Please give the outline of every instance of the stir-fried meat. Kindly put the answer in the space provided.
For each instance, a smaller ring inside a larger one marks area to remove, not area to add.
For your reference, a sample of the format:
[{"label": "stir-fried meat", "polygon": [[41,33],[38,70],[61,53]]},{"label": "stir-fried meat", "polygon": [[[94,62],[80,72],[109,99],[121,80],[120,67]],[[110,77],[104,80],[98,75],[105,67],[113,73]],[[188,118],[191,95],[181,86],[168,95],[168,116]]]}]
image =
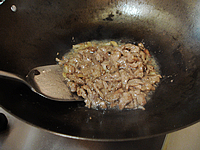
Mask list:
[{"label": "stir-fried meat", "polygon": [[76,83],[72,82],[67,82],[67,86],[69,86],[71,90],[71,92],[76,92],[77,91],[77,87]]},{"label": "stir-fried meat", "polygon": [[133,98],[132,100],[132,96],[131,93],[127,92],[124,92],[122,97],[120,98],[119,103],[119,109],[121,109],[122,110],[128,103],[132,102]]},{"label": "stir-fried meat", "polygon": [[134,73],[134,77],[137,78],[141,78],[145,75],[144,74],[143,70],[139,69],[137,69]]},{"label": "stir-fried meat", "polygon": [[125,70],[121,70],[119,71],[121,75],[121,80],[123,85],[126,85],[129,79],[129,76],[127,76],[127,72]]},{"label": "stir-fried meat", "polygon": [[95,83],[98,89],[100,89],[104,88],[103,81],[104,80],[97,79],[96,78]]},{"label": "stir-fried meat", "polygon": [[154,76],[150,75],[152,76],[145,76],[142,80],[146,82],[149,82],[151,84],[159,83],[160,81],[161,76],[159,75],[152,75]]},{"label": "stir-fried meat", "polygon": [[89,86],[88,85],[84,85],[80,87],[85,90],[86,90],[88,94],[91,94],[92,92]]},{"label": "stir-fried meat", "polygon": [[64,65],[63,72],[68,73],[74,73],[75,71],[75,67],[71,65]]},{"label": "stir-fried meat", "polygon": [[104,101],[102,101],[99,103],[100,107],[100,108],[105,109],[107,108],[106,102]]},{"label": "stir-fried meat", "polygon": [[101,54],[96,52],[95,54],[94,52],[95,59],[100,62],[103,62],[104,59],[102,55]]},{"label": "stir-fried meat", "polygon": [[139,105],[144,106],[146,103],[145,95],[142,94],[138,94],[137,97],[137,101]]},{"label": "stir-fried meat", "polygon": [[100,77],[101,75],[101,66],[97,64],[95,65],[90,68],[91,70],[91,72],[94,78]]},{"label": "stir-fried meat", "polygon": [[147,82],[145,82],[141,89],[142,91],[146,91],[155,90],[152,84],[151,84]]},{"label": "stir-fried meat", "polygon": [[112,51],[111,55],[110,56],[110,57],[113,62],[117,62],[121,56],[121,52],[117,51]]},{"label": "stir-fried meat", "polygon": [[87,95],[84,89],[77,87],[77,94],[78,96],[82,96],[84,98],[88,97],[87,96]]},{"label": "stir-fried meat", "polygon": [[84,85],[85,84],[84,80],[80,78],[74,74],[73,75],[69,74],[66,76],[71,80],[69,81],[74,81],[76,83],[80,85]]},{"label": "stir-fried meat", "polygon": [[137,109],[139,108],[144,109],[144,105],[147,103],[146,98],[149,92],[155,90],[156,84],[160,82],[161,77],[154,68],[149,60],[150,56],[151,56],[148,50],[144,48],[143,44],[139,42],[138,46],[132,44],[118,45],[118,43],[112,41],[109,43],[105,43],[105,45],[96,43],[86,42],[85,44],[75,45],[76,52],[73,54],[71,54],[69,58],[63,57],[63,60],[60,60],[59,64],[63,65],[63,76],[68,80],[67,85],[71,90],[71,92],[77,92],[77,95],[84,98],[85,106],[89,108],[99,108],[104,109],[113,108],[117,108],[121,110],[125,108],[128,109]]},{"label": "stir-fried meat", "polygon": [[98,89],[96,83],[94,83],[93,86],[95,90],[99,95],[101,98],[104,98],[104,96],[102,92]]},{"label": "stir-fried meat", "polygon": [[109,102],[113,102],[119,99],[123,93],[123,89],[118,89],[118,90],[111,94],[108,99]]},{"label": "stir-fried meat", "polygon": [[145,84],[139,79],[131,79],[133,80],[129,80],[128,85],[131,86],[137,85],[140,84]]}]

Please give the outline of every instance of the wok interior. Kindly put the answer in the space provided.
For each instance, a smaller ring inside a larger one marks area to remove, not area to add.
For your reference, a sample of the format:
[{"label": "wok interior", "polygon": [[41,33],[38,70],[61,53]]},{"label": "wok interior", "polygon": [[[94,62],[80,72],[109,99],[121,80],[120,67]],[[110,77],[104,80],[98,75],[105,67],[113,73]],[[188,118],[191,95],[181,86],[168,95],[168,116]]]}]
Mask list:
[{"label": "wok interior", "polygon": [[160,66],[161,74],[163,77],[151,100],[145,106],[146,110],[125,110],[121,111],[113,110],[94,110],[85,108],[83,102],[57,102],[48,100],[37,95],[32,92],[23,84],[11,81],[1,79],[0,89],[0,102],[3,107],[20,118],[37,126],[66,135],[80,138],[99,139],[112,139],[116,140],[127,139],[139,139],[157,135],[173,131],[193,123],[199,120],[200,109],[199,78],[199,51],[200,45],[198,41],[200,39],[198,27],[198,20],[199,16],[198,9],[199,4],[195,1],[191,3],[184,1],[170,2],[166,1],[158,2],[153,0],[145,1],[100,1],[89,1],[84,2],[76,1],[50,1],[48,3],[38,0],[34,0],[34,2],[28,2],[20,1],[15,5],[19,8],[15,14],[8,9],[10,1],[1,6],[0,13],[6,15],[6,18],[0,26],[1,34],[0,40],[3,41],[0,45],[1,52],[0,59],[0,69],[16,73],[24,77],[33,68],[42,65],[55,64],[55,58],[60,57],[71,48],[71,45],[92,40],[102,40],[106,39],[119,40],[133,43],[144,42],[146,47],[156,58]]}]

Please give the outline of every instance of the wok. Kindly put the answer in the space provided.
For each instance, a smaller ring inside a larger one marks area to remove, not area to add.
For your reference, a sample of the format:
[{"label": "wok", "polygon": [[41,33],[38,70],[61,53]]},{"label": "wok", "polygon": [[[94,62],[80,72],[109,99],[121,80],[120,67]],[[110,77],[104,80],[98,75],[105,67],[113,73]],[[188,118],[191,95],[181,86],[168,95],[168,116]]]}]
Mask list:
[{"label": "wok", "polygon": [[[38,0],[27,1],[17,0],[6,0],[0,7],[0,48],[1,52],[0,57],[0,70],[11,72],[24,77],[32,68],[44,65],[56,64],[55,57],[59,58],[70,49],[73,44],[93,40],[111,39],[134,43],[143,42],[159,63],[162,76],[162,80],[152,97],[145,107],[146,111],[138,110],[125,110],[121,111],[113,110],[97,110],[89,109],[84,107],[84,102],[57,102],[46,99],[34,93],[22,83],[4,79],[0,79],[0,103],[2,107],[15,116],[31,124],[62,136],[79,139],[104,141],[115,140],[130,140],[141,139],[168,133],[190,125],[196,122],[200,119],[200,78],[199,74],[200,42],[200,2],[195,0],[190,1],[184,0],[171,1],[165,0],[161,1],[153,0],[84,0],[59,0],[55,1],[51,0],[46,1]],[[11,10],[12,5],[16,6],[16,11]]]}]

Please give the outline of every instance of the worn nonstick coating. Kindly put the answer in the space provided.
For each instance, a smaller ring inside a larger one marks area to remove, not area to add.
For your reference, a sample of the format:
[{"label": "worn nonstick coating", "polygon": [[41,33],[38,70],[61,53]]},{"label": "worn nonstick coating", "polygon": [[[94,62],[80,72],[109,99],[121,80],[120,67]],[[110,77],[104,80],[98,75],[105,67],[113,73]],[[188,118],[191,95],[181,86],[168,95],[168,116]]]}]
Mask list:
[{"label": "worn nonstick coating", "polygon": [[[142,1],[130,0],[105,0],[101,1],[97,0],[72,0],[68,1],[64,0],[59,0],[55,1],[51,0],[46,1],[38,0],[27,1],[17,0],[10,0],[4,2],[0,7],[0,48],[1,52],[0,57],[0,69],[18,74],[24,77],[32,68],[43,65],[55,64],[55,57],[59,58],[70,49],[73,44],[91,40],[95,40],[112,39],[116,40],[121,39],[126,42],[144,42],[145,45],[156,58],[159,63],[163,78],[161,83],[152,97],[151,101],[147,103],[145,111],[139,110],[125,110],[121,111],[113,110],[96,110],[84,108],[84,102],[57,102],[46,99],[34,93],[27,87],[19,82],[2,79],[0,79],[0,104],[11,113],[25,121],[42,128],[73,138],[93,140],[117,140],[140,139],[171,132],[197,122],[200,118],[200,78],[199,74],[200,44],[200,2],[195,0],[191,1],[182,0],[174,1],[140,0]],[[17,6],[17,11],[13,12],[9,9],[13,4]]]}]

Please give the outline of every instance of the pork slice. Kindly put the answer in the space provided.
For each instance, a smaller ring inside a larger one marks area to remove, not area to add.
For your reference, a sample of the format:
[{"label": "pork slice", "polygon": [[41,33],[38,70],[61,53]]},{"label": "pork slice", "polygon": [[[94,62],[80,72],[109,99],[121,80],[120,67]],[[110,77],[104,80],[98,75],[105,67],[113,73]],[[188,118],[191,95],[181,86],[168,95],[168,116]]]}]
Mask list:
[{"label": "pork slice", "polygon": [[88,94],[88,99],[92,102],[93,101],[97,101],[98,95],[95,91],[91,91],[93,92]]},{"label": "pork slice", "polygon": [[96,108],[99,104],[101,101],[99,98],[94,98],[96,99],[91,100],[91,106],[94,108]]},{"label": "pork slice", "polygon": [[104,101],[100,101],[99,104],[100,108],[105,109],[107,108],[106,102]]},{"label": "pork slice", "polygon": [[121,75],[122,84],[125,85],[126,85],[129,79],[129,76],[128,76],[126,71],[124,70],[120,70],[119,72]]},{"label": "pork slice", "polygon": [[87,98],[87,94],[86,94],[85,90],[79,87],[77,87],[77,95],[83,97],[84,99]]},{"label": "pork slice", "polygon": [[112,46],[103,46],[99,48],[101,51],[106,52],[110,52],[114,49],[113,48]]},{"label": "pork slice", "polygon": [[67,82],[67,86],[70,87],[71,91],[72,92],[76,92],[77,88],[77,84],[73,82]]},{"label": "pork slice", "polygon": [[120,58],[121,56],[121,52],[117,51],[112,51],[111,55],[110,56],[110,57],[113,62],[117,62]]},{"label": "pork slice", "polygon": [[121,54],[123,52],[123,48],[121,47],[114,47],[113,51],[119,51]]},{"label": "pork slice", "polygon": [[91,72],[94,78],[100,77],[101,75],[101,68],[100,64],[97,64],[93,66],[92,65]]},{"label": "pork slice", "polygon": [[146,94],[145,93],[138,89],[134,90],[130,90],[129,93],[131,93],[133,99],[138,100],[134,103],[138,103],[137,104],[142,106],[146,104],[146,98],[145,100]]},{"label": "pork slice", "polygon": [[122,88],[122,83],[120,82],[109,82],[108,90],[113,92],[121,88]]},{"label": "pork slice", "polygon": [[139,49],[140,51],[139,47],[133,44],[125,44],[125,49],[126,49],[133,52],[139,53]]},{"label": "pork slice", "polygon": [[132,77],[131,79],[134,79],[134,73],[132,69],[128,67],[125,69],[127,69]]},{"label": "pork slice", "polygon": [[101,77],[102,80],[105,81],[112,82],[121,81],[121,77],[119,77],[113,78],[111,74],[107,73],[102,76]]},{"label": "pork slice", "polygon": [[144,85],[143,85],[141,90],[144,91],[146,91],[155,90],[155,89],[152,84],[151,84],[147,82],[145,82]]},{"label": "pork slice", "polygon": [[152,71],[155,71],[153,66],[151,65],[147,65],[146,68],[146,74],[148,74]]},{"label": "pork slice", "polygon": [[138,94],[141,94],[141,90],[137,89],[133,89],[128,92],[131,93],[134,100],[136,98]]},{"label": "pork slice", "polygon": [[113,88],[113,89],[117,90],[121,88],[122,88],[122,83],[120,82],[116,82],[114,87]]},{"label": "pork slice", "polygon": [[123,54],[124,57],[128,57],[131,53],[127,50],[123,50],[122,54]]},{"label": "pork slice", "polygon": [[131,68],[132,69],[136,69],[138,67],[138,63],[127,63],[127,67]]},{"label": "pork slice", "polygon": [[88,94],[91,94],[92,92],[89,86],[88,85],[84,85],[80,87],[85,90],[86,90]]},{"label": "pork slice", "polygon": [[131,52],[135,53],[139,53],[140,49],[138,46],[134,45],[134,47],[133,45],[130,51]]},{"label": "pork slice", "polygon": [[138,43],[138,47],[141,49],[145,48],[143,47],[145,46],[141,43]]},{"label": "pork slice", "polygon": [[69,64],[65,64],[63,68],[63,72],[72,74],[73,73],[74,73],[76,69],[75,68],[75,67]]},{"label": "pork slice", "polygon": [[130,90],[132,86],[133,87],[136,89],[140,89],[141,90],[142,89],[142,85],[145,84],[140,80],[142,79],[131,79],[130,81],[129,79],[127,86],[126,84],[126,89],[127,91],[130,87]]},{"label": "pork slice", "polygon": [[97,51],[97,48],[92,46],[90,46],[85,49],[85,50],[90,53],[95,53],[93,52]]},{"label": "pork slice", "polygon": [[95,52],[97,53],[94,53],[95,58],[97,61],[102,62],[104,61],[104,57],[99,53]]},{"label": "pork slice", "polygon": [[137,104],[137,100],[135,98],[134,100],[130,102],[130,103],[125,106],[126,109],[134,109],[135,108],[136,109],[138,105]]},{"label": "pork slice", "polygon": [[135,62],[139,60],[135,55],[132,54],[134,53],[128,53],[127,57],[127,61],[130,63],[131,63]]},{"label": "pork slice", "polygon": [[83,68],[85,69],[81,69],[81,71],[84,77],[85,76],[86,77],[91,76],[91,69],[89,68]]},{"label": "pork slice", "polygon": [[133,100],[132,97],[131,93],[127,92],[124,92],[122,97],[120,98],[119,103],[119,109],[121,110],[129,103]]},{"label": "pork slice", "polygon": [[127,59],[127,58],[123,56],[121,57],[120,58],[117,62],[121,64],[125,64]]},{"label": "pork slice", "polygon": [[120,77],[120,73],[118,71],[116,72],[110,76],[112,77],[110,78],[119,78]]},{"label": "pork slice", "polygon": [[146,63],[146,54],[142,51],[140,51],[140,54],[143,61],[144,62]]},{"label": "pork slice", "polygon": [[89,53],[84,53],[83,55],[83,59],[82,59],[84,63],[92,63],[93,55]]},{"label": "pork slice", "polygon": [[104,88],[104,89],[108,89],[108,85],[107,82],[103,81],[102,81]]},{"label": "pork slice", "polygon": [[108,71],[112,68],[111,67],[110,61],[105,60],[105,61],[102,62],[101,65],[103,69],[107,72],[110,72]]},{"label": "pork slice", "polygon": [[150,52],[146,49],[144,49],[144,51],[146,55],[151,57],[151,56]]},{"label": "pork slice", "polygon": [[93,86],[95,90],[100,96],[102,98],[104,98],[104,96],[102,92],[98,89],[96,83],[94,83]]},{"label": "pork slice", "polygon": [[104,88],[103,81],[104,80],[97,79],[96,78],[95,83],[98,89],[100,89]]},{"label": "pork slice", "polygon": [[137,89],[141,90],[142,89],[142,85],[138,84],[138,85],[133,86]]},{"label": "pork slice", "polygon": [[144,82],[143,83],[141,79],[132,79],[128,81],[128,84],[131,86],[133,86],[137,84],[142,84],[143,86]]},{"label": "pork slice", "polygon": [[108,101],[111,102],[113,102],[117,100],[122,96],[123,90],[121,87],[120,89],[119,89],[112,94],[111,94],[109,98],[108,96]]},{"label": "pork slice", "polygon": [[75,82],[76,83],[80,85],[84,85],[85,84],[84,80],[76,76],[78,75],[74,74],[71,74],[73,75],[68,74],[67,76],[70,80]]},{"label": "pork slice", "polygon": [[86,79],[86,83],[90,88],[92,91],[94,89],[93,84],[93,83],[90,79]]},{"label": "pork slice", "polygon": [[137,97],[137,103],[142,106],[144,106],[146,103],[145,95],[143,94],[138,94]]},{"label": "pork slice", "polygon": [[91,108],[91,101],[89,99],[85,99],[84,101],[85,103],[85,107],[90,108]]},{"label": "pork slice", "polygon": [[110,102],[110,108],[112,108],[116,107],[119,103],[118,101],[113,101],[115,102]]},{"label": "pork slice", "polygon": [[159,75],[157,75],[151,76],[148,75],[146,76],[141,79],[145,82],[149,82],[151,84],[159,83],[160,81],[161,76]]},{"label": "pork slice", "polygon": [[80,58],[76,56],[77,57],[75,57],[68,59],[68,64],[70,64],[74,66],[76,66],[76,64],[82,61],[82,58]]},{"label": "pork slice", "polygon": [[144,74],[144,72],[139,69],[137,69],[134,73],[134,77],[137,78],[143,78]]}]

